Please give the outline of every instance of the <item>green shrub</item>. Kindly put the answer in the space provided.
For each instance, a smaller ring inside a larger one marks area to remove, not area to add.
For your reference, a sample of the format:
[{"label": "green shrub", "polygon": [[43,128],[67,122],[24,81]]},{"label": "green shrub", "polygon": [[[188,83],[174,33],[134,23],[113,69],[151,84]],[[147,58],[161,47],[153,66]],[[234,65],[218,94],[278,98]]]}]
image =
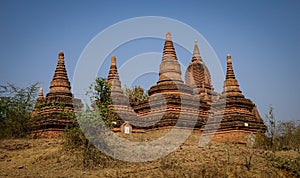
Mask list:
[{"label": "green shrub", "polygon": [[28,132],[30,125],[31,112],[34,106],[36,96],[37,92],[37,87],[38,83],[32,84],[27,87],[21,88],[9,83],[5,85],[0,85],[0,138],[17,138],[26,136]]}]

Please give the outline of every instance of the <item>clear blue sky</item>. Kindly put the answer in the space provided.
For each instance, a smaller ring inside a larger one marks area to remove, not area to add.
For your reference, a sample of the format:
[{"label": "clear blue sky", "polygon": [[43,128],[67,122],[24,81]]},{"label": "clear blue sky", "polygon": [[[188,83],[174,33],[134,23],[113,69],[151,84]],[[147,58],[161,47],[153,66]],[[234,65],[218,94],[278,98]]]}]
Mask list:
[{"label": "clear blue sky", "polygon": [[[67,72],[71,81],[76,63],[83,49],[92,38],[107,27],[125,19],[142,16],[161,16],[176,19],[190,25],[201,33],[213,47],[221,61],[224,71],[226,67],[225,58],[228,53],[232,54],[235,73],[241,88],[245,96],[253,100],[257,105],[263,118],[272,104],[275,109],[275,115],[278,120],[300,120],[300,97],[299,93],[300,89],[300,54],[300,0],[264,1],[213,1],[163,1],[159,0],[145,1],[60,1],[56,0],[46,1],[29,1],[0,0],[0,83],[10,82],[20,86],[25,86],[31,83],[40,82],[46,94],[53,75],[57,60],[57,54],[61,49],[65,52]],[[155,48],[162,50],[163,44]]]}]

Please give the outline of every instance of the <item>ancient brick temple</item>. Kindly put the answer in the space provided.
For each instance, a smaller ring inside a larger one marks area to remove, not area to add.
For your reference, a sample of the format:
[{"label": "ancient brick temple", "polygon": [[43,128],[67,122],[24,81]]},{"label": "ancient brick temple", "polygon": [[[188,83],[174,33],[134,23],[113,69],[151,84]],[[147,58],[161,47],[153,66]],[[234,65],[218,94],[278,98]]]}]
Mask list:
[{"label": "ancient brick temple", "polygon": [[[204,135],[213,135],[213,139],[217,141],[232,141],[245,143],[247,136],[266,128],[258,112],[255,104],[249,99],[245,98],[240,89],[233,70],[231,55],[227,55],[227,69],[223,92],[219,93],[215,92],[211,80],[210,72],[203,61],[196,41],[195,41],[193,54],[189,65],[185,72],[185,83],[182,79],[182,73],[171,37],[171,35],[168,31],[164,45],[161,63],[159,69],[159,80],[148,91],[149,98],[133,102],[126,96],[124,95],[118,73],[116,57],[112,55],[111,63],[107,80],[112,86],[111,90],[112,104],[109,108],[113,110],[122,120],[118,120],[113,131],[118,131],[118,126],[124,131],[126,126],[131,129],[126,131],[145,131],[155,129],[169,128],[174,126],[182,128],[193,129],[199,131]],[[32,133],[41,135],[44,133],[60,133],[66,126],[74,123],[74,112],[81,104],[80,99],[74,99],[72,93],[64,62],[64,52],[58,53],[58,63],[52,80],[49,93],[44,97],[42,88],[32,113]]]},{"label": "ancient brick temple", "polygon": [[[169,31],[166,36],[159,72],[159,78],[156,84],[148,89],[149,99],[133,103],[129,103],[128,98],[123,94],[116,65],[116,59],[113,55],[108,77],[108,81],[112,86],[112,96],[114,103],[112,107],[121,117],[125,122],[130,124],[135,130],[177,126],[183,128],[191,128],[202,131],[205,129],[205,134],[214,134],[213,140],[224,141],[245,142],[249,134],[258,132],[261,129],[265,129],[265,126],[260,116],[254,103],[250,100],[245,98],[240,89],[233,70],[231,56],[227,55],[227,69],[223,92],[220,94],[214,91],[211,81],[210,73],[201,57],[197,42],[195,42],[193,55],[190,63],[185,73],[185,82],[182,81],[182,74],[171,37]],[[129,107],[131,105],[133,109]]]},{"label": "ancient brick temple", "polygon": [[213,133],[215,140],[233,141],[238,142],[248,137],[250,133],[255,133],[260,130],[265,130],[266,128],[259,114],[255,104],[249,99],[245,98],[240,89],[233,70],[232,63],[232,59],[229,54],[227,57],[227,68],[226,77],[223,88],[223,91],[220,97],[217,101],[213,103],[213,117],[207,122],[208,130],[208,134],[214,132],[217,128],[217,132]]},{"label": "ancient brick temple", "polygon": [[64,62],[64,52],[59,52],[58,56],[58,60],[55,72],[52,80],[50,86],[50,90],[44,98],[43,90],[41,87],[40,90],[39,95],[32,114],[32,122],[31,133],[33,134],[42,135],[46,134],[48,136],[49,134],[54,136],[61,132],[66,126],[74,123],[74,116],[73,95],[71,92],[71,88]]}]

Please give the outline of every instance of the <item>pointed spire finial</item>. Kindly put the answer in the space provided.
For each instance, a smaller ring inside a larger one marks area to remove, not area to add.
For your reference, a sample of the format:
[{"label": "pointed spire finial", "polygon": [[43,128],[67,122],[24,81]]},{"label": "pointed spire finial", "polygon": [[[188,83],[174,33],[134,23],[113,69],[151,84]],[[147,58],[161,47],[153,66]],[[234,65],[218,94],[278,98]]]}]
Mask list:
[{"label": "pointed spire finial", "polygon": [[50,84],[50,90],[47,96],[50,94],[51,95],[54,93],[64,93],[68,95],[72,95],[71,91],[71,87],[67,74],[66,67],[65,69],[64,55],[63,51],[60,51],[58,54],[58,59],[56,68],[54,74],[53,78]]},{"label": "pointed spire finial", "polygon": [[39,90],[39,93],[40,95],[43,94],[43,90],[42,86]]},{"label": "pointed spire finial", "polygon": [[163,81],[168,81],[170,80],[182,83],[183,82],[181,78],[181,72],[180,65],[177,58],[173,42],[172,41],[170,32],[167,32],[163,50],[162,60],[160,66],[159,75],[159,79],[158,83],[162,82]]},{"label": "pointed spire finial", "polygon": [[114,55],[112,55],[111,60],[111,66],[116,65],[116,56]]},{"label": "pointed spire finial", "polygon": [[172,41],[170,32],[168,32],[167,31],[166,38],[163,51],[163,61],[166,58],[171,58],[177,60],[175,49]]},{"label": "pointed spire finial", "polygon": [[227,63],[226,80],[225,78],[223,93],[226,93],[227,95],[238,96],[243,96],[238,84],[238,81],[236,79],[233,68],[232,63],[232,59],[230,54],[228,54],[227,57]]},{"label": "pointed spire finial", "polygon": [[112,86],[111,91],[113,92],[122,93],[121,86],[121,82],[120,82],[117,68],[116,63],[116,56],[114,55],[112,55],[111,60],[111,64],[107,80],[107,82],[111,84]]},{"label": "pointed spire finial", "polygon": [[39,98],[44,98],[43,92],[43,88],[40,88],[39,90],[39,94],[38,98],[41,99]]},{"label": "pointed spire finial", "polygon": [[196,39],[194,42],[194,48],[192,61],[199,60],[200,60],[201,63],[202,61],[200,53],[198,46],[198,43]]},{"label": "pointed spire finial", "polygon": [[64,59],[64,53],[61,49],[58,55],[59,57],[59,59]]},{"label": "pointed spire finial", "polygon": [[192,58],[188,67],[186,70],[185,79],[186,84],[187,84],[190,86],[197,87],[198,89],[200,88],[204,88],[213,89],[212,87],[210,74],[207,67],[206,66],[201,57],[200,51],[198,47],[198,43],[196,39],[194,42],[194,49]]},{"label": "pointed spire finial", "polygon": [[166,36],[166,40],[171,41],[172,41],[171,34],[170,32],[167,32]]},{"label": "pointed spire finial", "polygon": [[227,54],[227,62],[232,62],[232,59],[230,54]]},{"label": "pointed spire finial", "polygon": [[230,54],[228,54],[227,57],[227,66],[226,79],[235,79],[235,76],[232,65],[232,59]]}]

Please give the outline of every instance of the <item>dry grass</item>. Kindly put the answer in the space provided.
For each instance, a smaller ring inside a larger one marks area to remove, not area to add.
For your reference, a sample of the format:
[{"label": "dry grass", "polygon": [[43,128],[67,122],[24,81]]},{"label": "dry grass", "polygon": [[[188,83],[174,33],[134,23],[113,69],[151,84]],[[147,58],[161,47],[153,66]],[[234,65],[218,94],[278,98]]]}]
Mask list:
[{"label": "dry grass", "polygon": [[[279,164],[283,163],[287,164],[285,160],[300,161],[300,157],[299,152],[293,151],[278,152],[274,153],[268,151],[248,148],[243,145],[218,143],[211,143],[203,148],[198,148],[198,134],[194,132],[190,137],[181,147],[167,156],[154,161],[142,163],[133,163],[120,161],[108,158],[103,154],[98,156],[101,160],[98,165],[94,165],[89,168],[83,166],[83,153],[79,150],[69,150],[67,151],[63,148],[61,139],[27,139],[5,140],[0,140],[0,177],[102,177],[293,177],[292,171],[285,168]],[[126,136],[128,139],[138,141],[148,141],[159,137],[167,132],[168,130],[158,132],[139,134],[132,136]],[[250,165],[246,165],[250,158]]]}]

